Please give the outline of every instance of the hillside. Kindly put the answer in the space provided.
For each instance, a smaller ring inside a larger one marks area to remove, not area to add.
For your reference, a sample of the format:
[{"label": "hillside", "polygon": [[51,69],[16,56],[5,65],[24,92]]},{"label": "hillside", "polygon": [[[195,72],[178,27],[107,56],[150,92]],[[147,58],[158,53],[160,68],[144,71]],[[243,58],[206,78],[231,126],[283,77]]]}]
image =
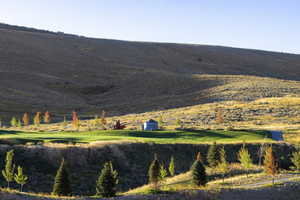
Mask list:
[{"label": "hillside", "polygon": [[[214,46],[159,43],[133,42],[88,38],[66,34],[0,24],[0,116],[7,117],[30,111],[41,111],[48,110],[60,116],[75,109],[82,115],[96,114],[105,109],[111,115],[127,114],[134,112],[143,112],[227,100],[253,100],[265,97],[280,97],[289,94],[299,95],[300,65],[300,55],[287,54],[271,52]],[[285,81],[279,79],[292,80]]]}]

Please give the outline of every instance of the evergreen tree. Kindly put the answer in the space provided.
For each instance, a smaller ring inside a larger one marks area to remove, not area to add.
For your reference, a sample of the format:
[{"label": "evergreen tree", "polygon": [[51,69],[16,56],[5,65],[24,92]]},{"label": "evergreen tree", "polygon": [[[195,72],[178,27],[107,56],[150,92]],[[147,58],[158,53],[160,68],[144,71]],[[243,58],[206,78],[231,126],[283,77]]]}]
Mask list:
[{"label": "evergreen tree", "polygon": [[17,127],[17,121],[16,117],[12,117],[11,122],[10,122],[12,127]]},{"label": "evergreen tree", "polygon": [[7,183],[7,187],[9,188],[10,187],[10,183],[14,181],[14,175],[15,165],[13,163],[14,152],[13,150],[6,152],[6,157],[5,168],[6,169],[2,170],[2,174],[5,179]]},{"label": "evergreen tree", "polygon": [[116,194],[116,187],[118,183],[118,174],[116,170],[114,170],[111,162],[106,162],[108,163],[105,163],[104,167],[101,171],[101,173],[96,183],[96,195],[99,195],[103,197],[114,197]]},{"label": "evergreen tree", "polygon": [[238,153],[238,159],[244,169],[246,169],[247,173],[247,177],[248,177],[248,173],[250,168],[252,167],[253,163],[252,159],[251,158],[250,154],[248,150],[245,146],[244,144],[243,146]]},{"label": "evergreen tree", "polygon": [[192,183],[197,186],[205,186],[207,183],[207,177],[205,168],[203,164],[200,160],[196,159],[191,168],[192,179]]},{"label": "evergreen tree", "polygon": [[264,159],[264,167],[266,174],[271,175],[272,177],[272,181],[274,185],[274,179],[276,174],[278,174],[278,166],[275,159],[273,152],[273,150],[272,146],[268,147],[267,147],[265,152]]},{"label": "evergreen tree", "polygon": [[23,187],[27,182],[28,178],[29,177],[23,174],[23,170],[22,167],[18,166],[18,173],[16,174],[15,175],[14,179],[16,182],[17,183],[20,185],[20,190],[22,193]]},{"label": "evergreen tree", "polygon": [[170,161],[168,169],[169,171],[169,173],[171,177],[175,176],[175,161],[174,156],[172,156]]},{"label": "evergreen tree", "polygon": [[51,116],[49,112],[50,111],[46,111],[44,115],[44,123],[49,124],[51,121]]},{"label": "evergreen tree", "polygon": [[207,157],[207,161],[210,167],[215,168],[218,164],[219,159],[218,150],[216,142],[214,142],[212,146],[211,144],[208,150]]},{"label": "evergreen tree", "polygon": [[217,167],[220,172],[221,173],[223,178],[223,183],[224,181],[225,176],[229,171],[229,165],[227,161],[226,154],[226,152],[224,147],[223,145],[221,149],[220,147],[219,156],[220,154],[220,160]]},{"label": "evergreen tree", "polygon": [[292,153],[292,155],[291,160],[297,171],[298,170],[299,172],[300,168],[300,150],[296,150],[298,151]]},{"label": "evergreen tree", "polygon": [[39,112],[38,111],[34,117],[34,125],[38,127],[40,126],[41,117],[41,113]]},{"label": "evergreen tree", "polygon": [[61,196],[67,196],[71,194],[71,189],[69,175],[66,164],[63,158],[61,162],[61,163],[56,175],[54,182],[52,194],[54,195]]},{"label": "evergreen tree", "polygon": [[152,184],[155,189],[158,189],[158,185],[160,178],[160,165],[156,155],[155,156],[155,157],[151,164],[150,165],[148,173],[149,179],[149,183]]},{"label": "evergreen tree", "polygon": [[28,126],[30,121],[30,118],[28,113],[24,113],[22,120],[24,125],[24,126]]}]

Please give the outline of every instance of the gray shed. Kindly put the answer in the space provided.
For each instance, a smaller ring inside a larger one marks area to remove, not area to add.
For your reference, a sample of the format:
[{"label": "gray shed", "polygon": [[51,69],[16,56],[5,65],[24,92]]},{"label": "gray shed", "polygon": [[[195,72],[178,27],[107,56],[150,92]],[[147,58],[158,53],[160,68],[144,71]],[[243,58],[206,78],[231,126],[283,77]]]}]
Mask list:
[{"label": "gray shed", "polygon": [[147,121],[146,121],[143,126],[143,130],[149,131],[153,131],[158,130],[158,122],[152,119],[151,119]]}]

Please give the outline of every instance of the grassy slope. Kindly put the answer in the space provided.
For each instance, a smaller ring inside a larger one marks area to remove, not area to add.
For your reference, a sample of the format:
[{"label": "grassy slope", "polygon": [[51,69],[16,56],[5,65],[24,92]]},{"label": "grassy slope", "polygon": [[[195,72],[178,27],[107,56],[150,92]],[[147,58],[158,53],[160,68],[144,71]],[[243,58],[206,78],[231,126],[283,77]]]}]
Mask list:
[{"label": "grassy slope", "polygon": [[[300,74],[300,56],[288,54],[212,46],[175,44],[131,42],[85,38],[60,34],[54,34],[4,26],[0,29],[0,113],[2,118],[24,112],[49,110],[61,116],[75,109],[85,115],[96,113],[104,109],[112,115],[180,107],[215,101],[232,100],[248,100],[273,96],[283,96],[287,94],[299,94],[299,82],[276,80],[248,76],[255,76],[299,80]],[[226,75],[245,75],[244,77],[238,76],[223,76]],[[213,74],[217,76],[202,74]]]},{"label": "grassy slope", "polygon": [[268,133],[261,131],[204,131],[199,130],[171,131],[157,131],[153,132],[133,131],[123,130],[125,131],[104,131],[82,132],[63,132],[59,133],[33,132],[28,132],[10,131],[0,130],[0,140],[4,143],[19,143],[23,144],[29,142],[55,142],[70,143],[74,142],[79,143],[87,143],[99,141],[123,141],[121,140],[130,141],[145,142],[168,143],[208,143],[213,141],[217,141],[220,143],[236,143],[245,141],[248,142],[271,141],[271,139],[266,139]]},{"label": "grassy slope", "polygon": [[[218,171],[218,170],[206,167],[207,177],[209,182],[207,189],[214,189],[226,187],[231,186],[237,186],[243,183],[250,183],[256,180],[260,177],[264,176],[262,173],[262,168],[257,166],[253,166],[249,173],[249,178],[246,177],[246,171],[239,164],[235,163],[230,166],[231,171],[226,177],[223,184],[222,175]],[[176,176],[166,179],[161,188],[162,190],[167,191],[176,191],[185,190],[200,189],[192,184],[191,177],[191,172],[180,174]],[[131,194],[143,194],[148,193],[151,187],[150,185],[146,185],[141,187],[131,190],[125,193],[126,195]]]}]

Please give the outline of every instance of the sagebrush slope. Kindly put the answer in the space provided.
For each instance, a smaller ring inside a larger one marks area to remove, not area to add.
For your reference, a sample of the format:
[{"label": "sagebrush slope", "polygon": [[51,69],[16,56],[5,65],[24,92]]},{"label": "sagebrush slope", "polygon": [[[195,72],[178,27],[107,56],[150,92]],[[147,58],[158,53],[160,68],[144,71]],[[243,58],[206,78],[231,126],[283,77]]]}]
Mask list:
[{"label": "sagebrush slope", "polygon": [[[40,111],[49,110],[58,114],[69,112],[75,109],[86,114],[107,110],[112,114],[121,114],[184,106],[219,100],[218,94],[212,94],[209,88],[221,86],[228,80],[227,78],[209,79],[196,75],[203,74],[232,75],[251,75],[295,80],[299,80],[300,74],[300,56],[296,55],[252,50],[212,46],[177,44],[134,42],[112,40],[96,39],[11,26],[1,24],[0,30],[0,112],[4,115],[20,114],[26,111]],[[265,97],[265,91],[256,91],[259,97]],[[243,94],[243,99],[247,99],[247,94]],[[274,96],[281,96],[275,92]],[[250,84],[248,89],[253,89]],[[216,97],[210,98],[211,95]]]}]

